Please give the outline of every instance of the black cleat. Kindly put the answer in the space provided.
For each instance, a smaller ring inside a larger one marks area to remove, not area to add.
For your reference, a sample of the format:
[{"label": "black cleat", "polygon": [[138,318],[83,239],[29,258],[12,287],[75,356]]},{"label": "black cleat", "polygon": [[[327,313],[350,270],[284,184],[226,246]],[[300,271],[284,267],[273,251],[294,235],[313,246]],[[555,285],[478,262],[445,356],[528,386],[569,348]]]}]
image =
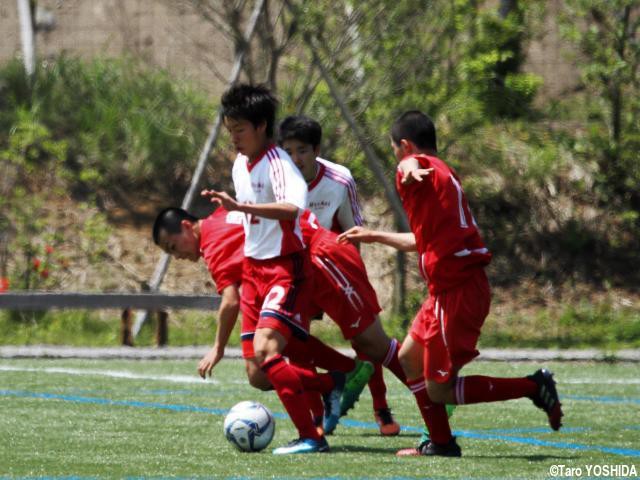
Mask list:
[{"label": "black cleat", "polygon": [[450,441],[446,444],[437,444],[431,441],[427,443],[420,446],[419,450],[421,455],[428,456],[460,457],[462,456],[461,449],[456,441],[456,437],[452,437]]},{"label": "black cleat", "polygon": [[545,369],[539,369],[532,375],[526,377],[535,382],[538,386],[538,392],[530,398],[537,407],[543,410],[547,414],[550,426],[554,430],[559,430],[562,425],[561,419],[563,415],[560,402],[552,372]]}]

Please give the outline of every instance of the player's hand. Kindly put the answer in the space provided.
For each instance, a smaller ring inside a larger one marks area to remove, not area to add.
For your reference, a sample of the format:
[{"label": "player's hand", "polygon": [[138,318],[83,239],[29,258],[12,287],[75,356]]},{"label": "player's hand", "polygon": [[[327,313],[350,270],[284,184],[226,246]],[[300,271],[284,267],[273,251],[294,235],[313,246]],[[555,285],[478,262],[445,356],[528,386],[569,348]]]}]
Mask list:
[{"label": "player's hand", "polygon": [[200,361],[198,365],[198,372],[201,377],[205,380],[207,375],[210,377],[212,371],[215,366],[222,358],[224,354],[224,349],[214,344],[214,347],[208,352],[205,355]]},{"label": "player's hand", "polygon": [[201,191],[201,196],[205,197],[209,197],[212,203],[217,203],[228,211],[238,210],[238,202],[226,192],[220,192],[213,190],[208,190],[206,189]]},{"label": "player's hand", "polygon": [[434,171],[434,168],[430,168],[426,169],[421,169],[413,170],[403,173],[403,177],[401,179],[401,184],[405,185],[409,185],[415,182],[421,183],[424,178]]},{"label": "player's hand", "polygon": [[401,185],[409,185],[415,182],[419,183],[435,169],[431,168],[421,168],[417,158],[411,157],[399,162],[398,168],[402,174],[401,181]]},{"label": "player's hand", "polygon": [[355,226],[340,234],[336,239],[338,243],[344,244],[349,243],[358,243],[362,242],[366,243],[370,243],[375,241],[373,231],[361,226]]}]

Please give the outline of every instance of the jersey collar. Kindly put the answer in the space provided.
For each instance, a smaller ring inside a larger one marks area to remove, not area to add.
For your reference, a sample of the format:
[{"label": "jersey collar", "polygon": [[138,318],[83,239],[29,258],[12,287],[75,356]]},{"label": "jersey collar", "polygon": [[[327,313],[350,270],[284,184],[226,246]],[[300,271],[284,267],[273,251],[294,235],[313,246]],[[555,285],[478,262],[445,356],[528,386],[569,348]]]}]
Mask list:
[{"label": "jersey collar", "polygon": [[272,144],[268,144],[266,148],[264,149],[253,163],[252,164],[247,156],[246,163],[247,167],[250,172],[267,154],[270,150],[276,148],[275,144],[271,143]]},{"label": "jersey collar", "polygon": [[311,191],[320,181],[324,175],[326,169],[325,165],[319,162],[316,163],[320,166],[319,167],[316,176],[308,185],[308,191]]}]

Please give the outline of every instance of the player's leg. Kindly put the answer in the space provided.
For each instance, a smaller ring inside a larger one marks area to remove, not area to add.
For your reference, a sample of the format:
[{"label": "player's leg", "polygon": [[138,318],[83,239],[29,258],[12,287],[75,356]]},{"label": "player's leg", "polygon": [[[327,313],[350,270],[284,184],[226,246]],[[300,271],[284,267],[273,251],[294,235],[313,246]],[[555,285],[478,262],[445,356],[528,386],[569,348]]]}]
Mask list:
[{"label": "player's leg", "polygon": [[250,385],[259,390],[266,391],[273,390],[273,387],[264,371],[260,368],[260,364],[258,362],[255,358],[245,358],[245,367],[247,375]]},{"label": "player's leg", "polygon": [[382,367],[384,366],[391,370],[402,383],[406,384],[406,378],[398,359],[399,344],[396,339],[391,339],[386,335],[379,319],[376,314],[373,321],[367,328],[352,339],[352,344],[360,359],[371,360],[374,364],[375,370],[368,383],[373,401],[374,417],[379,426],[381,435],[397,435],[400,430],[400,426],[394,419],[386,399],[386,387],[383,376]]},{"label": "player's leg", "polygon": [[394,338],[390,338],[386,333],[378,316],[376,314],[373,320],[367,328],[353,336],[352,342],[356,350],[367,355],[374,361],[380,363],[391,371],[401,382],[406,384],[406,376],[398,358],[400,347],[399,342]]},{"label": "player's leg", "polygon": [[[305,387],[305,394],[310,407],[312,418],[317,431],[321,435],[325,434],[322,428],[324,414],[324,405],[321,392],[310,390]],[[301,372],[306,370],[311,375],[318,375],[317,369],[313,363],[308,361],[295,361],[290,358],[290,364],[294,365]],[[287,349],[285,347],[285,355]]]},{"label": "player's leg", "polygon": [[[414,320],[409,334],[403,342],[399,355],[399,359],[407,376],[407,384],[415,397],[418,408],[429,431],[429,441],[419,445],[418,449],[401,449],[397,454],[401,456],[422,454],[433,455],[460,456],[461,452],[452,435],[449,423],[447,410],[444,404],[437,404],[430,397],[427,391],[425,377],[427,363],[433,357],[437,358],[446,354],[446,348],[442,345],[432,341],[428,344],[430,326],[434,320],[433,311],[433,300],[431,296],[423,305]],[[447,448],[435,450],[432,445],[442,446]]]},{"label": "player's leg", "polygon": [[[388,405],[386,396],[387,388],[384,380],[382,363],[374,362],[374,371],[369,380],[368,386],[372,399],[372,405],[374,414],[374,418],[379,427],[380,434],[384,436],[394,436],[399,434],[400,430],[400,426],[395,420]],[[370,361],[372,358],[360,352],[356,351],[359,359]]]},{"label": "player's leg", "polygon": [[357,365],[356,360],[341,353],[310,334],[304,341],[294,337],[288,342],[283,354],[296,362],[310,362],[316,367],[329,371],[341,371],[345,373],[351,372]]},{"label": "player's leg", "polygon": [[444,337],[448,342],[448,350],[451,358],[452,374],[449,381],[440,382],[436,371],[431,373],[427,386],[430,397],[435,401],[441,403],[470,404],[503,401],[526,397],[531,398],[537,406],[547,413],[550,425],[555,430],[560,429],[562,413],[560,402],[551,373],[545,370],[540,370],[528,377],[510,378],[503,378],[478,375],[466,376],[458,376],[457,371],[478,355],[476,346],[482,325],[488,313],[490,300],[489,284],[483,270],[480,271],[462,286],[454,290],[438,296],[436,315],[440,320],[439,324],[445,328]]},{"label": "player's leg", "polygon": [[[324,440],[317,432],[310,415],[310,407],[307,401],[302,381],[295,369],[289,365],[281,354],[287,342],[287,336],[279,330],[264,326],[259,323],[254,339],[254,348],[257,361],[276,391],[284,407],[298,431],[299,437],[298,443],[308,441],[309,445],[309,451],[328,451],[328,446]],[[307,453],[303,450],[281,451],[277,449],[273,453]]]}]

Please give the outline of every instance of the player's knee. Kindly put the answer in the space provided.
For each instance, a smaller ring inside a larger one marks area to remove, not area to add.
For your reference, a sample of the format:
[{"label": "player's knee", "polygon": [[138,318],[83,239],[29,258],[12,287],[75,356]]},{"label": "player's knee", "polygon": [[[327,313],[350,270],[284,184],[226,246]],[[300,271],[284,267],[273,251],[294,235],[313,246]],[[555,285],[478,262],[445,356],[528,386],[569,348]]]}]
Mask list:
[{"label": "player's knee", "polygon": [[264,391],[268,391],[273,389],[271,384],[265,376],[256,374],[249,376],[249,382],[251,386],[257,389]]},{"label": "player's knee", "polygon": [[379,362],[384,359],[384,354],[381,354],[382,350],[378,348],[375,342],[371,341],[371,339],[361,336],[356,336],[353,340],[352,344],[355,350],[360,353],[364,354],[369,357],[373,360]]},{"label": "player's knee", "polygon": [[257,363],[251,362],[252,363],[247,363],[246,368],[247,377],[251,386],[257,389],[265,391],[273,389],[266,375],[262,371]]},{"label": "player's knee", "polygon": [[408,379],[414,379],[422,376],[422,364],[416,363],[415,358],[410,352],[404,351],[401,349],[398,354],[398,359],[401,366],[404,372]]},{"label": "player's knee", "polygon": [[435,403],[447,403],[449,400],[449,396],[450,386],[447,384],[441,384],[434,381],[429,380],[426,382],[427,392],[430,399]]}]

